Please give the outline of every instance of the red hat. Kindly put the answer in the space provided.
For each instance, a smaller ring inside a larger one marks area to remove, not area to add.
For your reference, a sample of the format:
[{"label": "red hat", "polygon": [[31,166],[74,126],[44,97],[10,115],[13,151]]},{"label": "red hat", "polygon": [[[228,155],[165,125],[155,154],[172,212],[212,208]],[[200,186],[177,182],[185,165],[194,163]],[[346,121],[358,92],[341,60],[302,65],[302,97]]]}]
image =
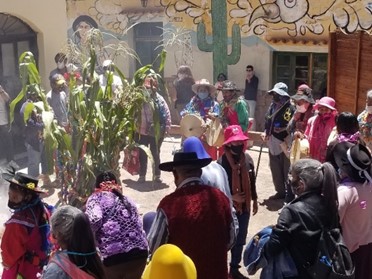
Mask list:
[{"label": "red hat", "polygon": [[249,137],[244,134],[240,126],[238,125],[233,125],[229,126],[225,129],[224,133],[225,143],[224,141],[223,145],[236,141],[245,141],[249,139]]}]

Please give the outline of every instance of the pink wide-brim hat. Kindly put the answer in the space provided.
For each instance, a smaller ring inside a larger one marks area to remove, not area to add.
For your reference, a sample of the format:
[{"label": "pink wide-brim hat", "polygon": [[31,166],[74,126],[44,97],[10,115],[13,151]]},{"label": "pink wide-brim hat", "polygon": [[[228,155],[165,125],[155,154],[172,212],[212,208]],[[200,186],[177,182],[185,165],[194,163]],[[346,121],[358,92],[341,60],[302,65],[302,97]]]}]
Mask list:
[{"label": "pink wide-brim hat", "polygon": [[238,125],[231,125],[226,128],[224,132],[224,136],[225,142],[224,141],[223,145],[236,141],[245,141],[249,139],[249,137],[244,134],[240,126]]},{"label": "pink wide-brim hat", "polygon": [[335,106],[336,104],[335,100],[333,98],[329,97],[324,97],[319,100],[317,100],[315,105],[315,109],[318,109],[319,106],[323,106],[328,108],[332,110],[336,110]]}]

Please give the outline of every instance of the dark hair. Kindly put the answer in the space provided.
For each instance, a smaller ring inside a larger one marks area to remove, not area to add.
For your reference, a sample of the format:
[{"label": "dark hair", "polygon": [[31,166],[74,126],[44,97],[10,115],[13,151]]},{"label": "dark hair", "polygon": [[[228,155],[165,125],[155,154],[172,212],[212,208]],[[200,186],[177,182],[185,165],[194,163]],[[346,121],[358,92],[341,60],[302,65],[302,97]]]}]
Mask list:
[{"label": "dark hair", "polygon": [[80,15],[82,16],[78,16],[74,21],[72,25],[72,28],[75,34],[79,39],[80,37],[80,36],[79,32],[76,32],[80,23],[82,22],[86,22],[88,24],[93,28],[98,28],[98,24],[97,23],[92,17],[85,15]]},{"label": "dark hair", "polygon": [[357,117],[352,113],[350,112],[341,112],[336,118],[336,122],[337,132],[340,134],[344,133],[345,134],[353,134],[359,131],[359,125]]},{"label": "dark hair", "polygon": [[116,176],[111,172],[107,171],[105,171],[96,176],[95,188],[99,188],[100,187],[100,183],[107,181],[115,181],[113,182],[118,183]]},{"label": "dark hair", "polygon": [[78,26],[81,22],[85,22],[89,24],[90,26],[94,28],[98,28],[98,24],[97,23],[92,17],[85,15],[80,15],[82,16],[78,16],[74,21],[72,25],[73,31],[77,31]]},{"label": "dark hair", "polygon": [[[70,205],[66,205],[58,208],[52,216],[51,220],[52,232],[57,238],[57,240],[66,246],[67,251],[77,253],[88,254],[96,251],[95,239],[90,224],[88,217],[80,210]],[[68,254],[70,261],[81,268],[81,269],[99,279],[105,278],[103,267],[98,253],[90,255],[80,255]]]},{"label": "dark hair", "polygon": [[54,60],[55,60],[55,64],[56,63],[66,60],[67,58],[66,54],[65,54],[61,52],[60,52],[56,54]]},{"label": "dark hair", "polygon": [[177,75],[179,80],[186,79],[184,78],[189,78],[194,79],[191,71],[190,67],[186,65],[182,65],[178,68]]},{"label": "dark hair", "polygon": [[218,73],[217,79],[218,81],[220,77],[223,77],[223,80],[227,80],[227,75],[223,74],[225,73],[220,73],[219,75]]},{"label": "dark hair", "polygon": [[254,70],[254,67],[251,65],[247,65],[246,67],[246,71],[248,69]]},{"label": "dark hair", "polygon": [[32,190],[30,190],[25,187],[23,187],[12,182],[10,182],[9,187],[13,190],[22,193],[26,198],[26,196],[30,196],[29,202],[34,200],[35,198],[39,197],[39,193],[36,192]]},{"label": "dark hair", "polygon": [[[100,188],[100,184],[103,182],[108,181],[114,181],[117,185],[118,181],[116,177],[113,173],[108,171],[105,171],[101,173],[96,177],[96,181],[95,186],[96,188]],[[131,212],[130,207],[131,207],[127,199],[120,191],[116,189],[112,189],[111,192],[118,196],[121,201],[122,201],[124,205],[128,210],[128,212]]]}]

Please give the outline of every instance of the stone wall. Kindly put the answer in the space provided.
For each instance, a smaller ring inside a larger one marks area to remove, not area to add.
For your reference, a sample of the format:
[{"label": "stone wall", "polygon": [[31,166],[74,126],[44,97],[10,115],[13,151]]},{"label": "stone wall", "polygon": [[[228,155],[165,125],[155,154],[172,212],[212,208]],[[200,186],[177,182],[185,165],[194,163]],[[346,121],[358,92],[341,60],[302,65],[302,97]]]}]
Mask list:
[{"label": "stone wall", "polygon": [[256,131],[263,131],[264,129],[265,115],[272,100],[272,97],[265,91],[259,90],[259,91],[257,95],[257,99],[255,116],[256,124]]}]

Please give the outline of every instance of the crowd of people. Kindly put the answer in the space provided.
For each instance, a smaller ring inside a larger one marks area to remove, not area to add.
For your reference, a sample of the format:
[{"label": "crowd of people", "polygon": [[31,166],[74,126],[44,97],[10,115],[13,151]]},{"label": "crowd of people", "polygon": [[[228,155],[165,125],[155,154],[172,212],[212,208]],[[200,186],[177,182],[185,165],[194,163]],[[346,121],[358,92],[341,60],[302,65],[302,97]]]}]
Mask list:
[{"label": "crowd of people", "polygon": [[[202,120],[201,133],[183,135],[181,149],[174,153],[172,162],[160,162],[160,147],[171,125],[169,106],[160,93],[157,79],[149,75],[144,80],[143,89],[152,101],[143,105],[137,131],[134,138],[137,143],[148,146],[155,163],[152,182],[161,183],[161,171],[172,172],[176,189],[161,200],[155,212],[150,212],[142,218],[134,201],[123,194],[119,179],[109,170],[97,174],[94,190],[81,209],[68,205],[60,206],[56,209],[44,203],[41,198],[39,164],[43,165],[43,124],[37,113],[31,113],[27,123],[28,174],[10,171],[5,178],[10,183],[8,207],[14,212],[5,225],[5,231],[0,245],[4,269],[2,279],[56,278],[171,279],[241,279],[249,278],[241,273],[242,254],[251,253],[251,247],[245,247],[250,218],[258,212],[257,182],[254,163],[249,153],[249,132],[254,122],[258,85],[253,66],[248,64],[244,94],[240,94],[234,82],[221,73],[215,86],[203,78],[195,82],[189,66],[180,66],[174,86],[177,91],[175,106],[181,120],[192,114]],[[370,149],[372,117],[372,91],[367,92],[366,109],[358,117],[349,112],[338,112],[336,101],[329,96],[314,101],[311,87],[302,83],[292,95],[285,83],[279,81],[267,93],[272,99],[264,119],[264,130],[261,135],[268,148],[270,167],[275,193],[268,199],[284,201],[277,223],[272,227],[260,249],[263,278],[286,278],[314,278],[309,269],[317,260],[320,237],[325,228],[341,228],[344,241],[351,255],[355,272],[350,278],[371,279],[372,249],[372,158]],[[47,101],[53,110],[58,125],[67,131],[69,127],[66,102],[68,92],[65,86],[67,58],[59,53],[55,58],[57,67],[50,76],[51,90],[47,95]],[[140,156],[139,183],[146,182],[147,156],[142,149]],[[210,141],[207,128],[220,126],[222,141]],[[293,158],[292,150],[297,143],[308,148],[299,158]],[[283,262],[278,265],[278,259],[284,252],[286,256],[284,264],[291,265],[290,273],[280,273]],[[22,115],[30,104],[36,101],[33,92],[29,92],[21,111]],[[123,85],[117,80],[109,90],[113,93]],[[251,257],[244,255],[244,264],[247,268],[253,263]],[[0,100],[9,101],[9,96],[0,88]],[[109,72],[113,61],[105,61],[104,70]]]}]

